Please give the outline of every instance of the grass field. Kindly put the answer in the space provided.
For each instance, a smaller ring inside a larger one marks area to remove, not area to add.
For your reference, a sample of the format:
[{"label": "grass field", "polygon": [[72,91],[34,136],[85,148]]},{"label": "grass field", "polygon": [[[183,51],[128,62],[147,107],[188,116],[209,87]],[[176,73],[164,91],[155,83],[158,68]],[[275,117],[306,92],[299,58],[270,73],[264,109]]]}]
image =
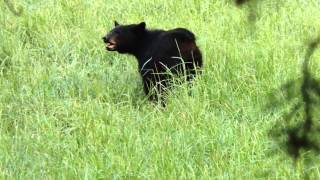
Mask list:
[{"label": "grass field", "polygon": [[[287,154],[286,150],[272,135],[272,131],[283,119],[283,115],[291,105],[283,100],[284,106],[272,111],[267,108],[270,93],[289,80],[301,77],[301,67],[309,41],[320,35],[320,4],[318,0],[265,0],[260,3],[245,5],[240,8],[229,0],[178,0],[174,1],[154,0],[106,0],[60,0],[56,1],[32,0],[10,2],[16,7],[21,6],[24,10],[20,17],[11,12],[4,0],[0,2],[0,179],[139,179],[144,178],[159,179],[209,179],[213,178],[232,179],[277,178],[285,179],[320,178],[320,155],[313,152],[303,151],[302,156],[295,161]],[[105,51],[101,38],[113,25],[113,19],[125,24],[146,21],[147,27],[168,29],[178,27],[184,27],[193,31],[197,37],[197,42],[203,54],[205,67],[202,75],[197,78],[192,89],[192,96],[188,95],[188,89],[184,86],[177,86],[169,97],[168,106],[164,109],[147,101],[143,92],[140,77],[137,71],[137,63],[134,57]],[[319,70],[320,50],[316,50],[312,57],[312,69],[315,76],[320,78]]]}]

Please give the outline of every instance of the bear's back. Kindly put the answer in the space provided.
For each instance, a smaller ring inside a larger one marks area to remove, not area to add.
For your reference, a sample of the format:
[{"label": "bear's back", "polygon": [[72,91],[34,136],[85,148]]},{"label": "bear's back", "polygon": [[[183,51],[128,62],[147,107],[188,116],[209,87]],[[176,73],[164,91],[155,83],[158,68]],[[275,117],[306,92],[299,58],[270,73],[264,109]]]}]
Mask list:
[{"label": "bear's back", "polygon": [[153,59],[158,60],[170,59],[173,57],[178,57],[182,56],[183,59],[185,54],[180,54],[183,53],[190,53],[198,48],[196,45],[195,41],[196,39],[194,34],[190,31],[186,29],[182,28],[171,29],[173,30],[163,31],[157,31],[149,41],[148,49],[145,54],[148,54],[149,58],[153,57]]},{"label": "bear's back", "polygon": [[184,28],[177,28],[170,30],[166,31],[166,36],[168,36],[172,38],[177,40],[178,41],[195,41],[195,35],[190,31]]},{"label": "bear's back", "polygon": [[165,71],[170,69],[175,71],[178,67],[185,63],[188,67],[193,68],[196,66],[202,66],[202,61],[201,54],[195,42],[195,37],[193,33],[186,29],[182,28],[177,28],[171,30],[165,31],[159,30],[153,31],[149,31],[146,43],[148,47],[144,53],[144,55],[139,61],[139,69],[143,71],[143,69],[153,69],[157,71]]}]

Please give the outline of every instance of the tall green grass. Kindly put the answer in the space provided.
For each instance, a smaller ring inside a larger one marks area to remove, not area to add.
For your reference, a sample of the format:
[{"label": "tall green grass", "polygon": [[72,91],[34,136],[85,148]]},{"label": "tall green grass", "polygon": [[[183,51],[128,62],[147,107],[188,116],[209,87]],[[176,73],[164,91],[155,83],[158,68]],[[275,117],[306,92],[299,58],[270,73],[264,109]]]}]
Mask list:
[{"label": "tall green grass", "polygon": [[[115,1],[89,0],[68,0],[62,1],[26,0],[11,2],[16,6],[22,6],[24,10],[22,16],[16,16],[9,10],[4,1],[0,1],[0,163],[0,179],[97,179],[122,178],[126,179],[157,178],[165,179],[185,178],[209,179],[214,178],[239,179],[270,178],[299,179],[307,177],[314,179],[320,178],[320,156],[311,152],[304,151],[299,159],[295,162],[271,135],[271,131],[279,121],[283,121],[283,114],[289,107],[289,103],[282,108],[272,112],[266,109],[268,94],[289,80],[301,77],[300,69],[308,41],[320,35],[320,5],[318,0],[286,0],[278,1],[266,0],[256,4],[256,12],[248,4],[239,9],[231,1],[187,0],[168,1],[158,0],[119,0]],[[197,78],[192,89],[192,96],[188,96],[188,89],[184,86],[176,87],[169,97],[168,106],[164,109],[147,101],[142,89],[142,85],[134,57],[107,52],[100,38],[113,26],[113,19],[125,24],[145,21],[148,27],[168,29],[178,27],[184,27],[193,31],[197,37],[197,42],[203,54],[205,67],[202,75]],[[312,57],[312,70],[315,76],[319,77],[319,66],[320,52],[318,49]],[[247,18],[256,15],[253,22]]]}]

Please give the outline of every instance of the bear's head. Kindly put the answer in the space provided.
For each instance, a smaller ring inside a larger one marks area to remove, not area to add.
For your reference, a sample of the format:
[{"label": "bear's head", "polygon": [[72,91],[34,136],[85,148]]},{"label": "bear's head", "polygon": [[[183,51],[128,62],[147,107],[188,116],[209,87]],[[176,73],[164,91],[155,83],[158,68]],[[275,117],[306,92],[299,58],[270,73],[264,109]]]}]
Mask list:
[{"label": "bear's head", "polygon": [[115,22],[115,27],[108,33],[102,38],[104,42],[106,45],[106,49],[109,51],[116,51],[120,53],[130,53],[136,49],[137,44],[141,38],[142,35],[144,34],[146,25],[144,21],[138,24],[122,25],[120,25],[116,20]]}]

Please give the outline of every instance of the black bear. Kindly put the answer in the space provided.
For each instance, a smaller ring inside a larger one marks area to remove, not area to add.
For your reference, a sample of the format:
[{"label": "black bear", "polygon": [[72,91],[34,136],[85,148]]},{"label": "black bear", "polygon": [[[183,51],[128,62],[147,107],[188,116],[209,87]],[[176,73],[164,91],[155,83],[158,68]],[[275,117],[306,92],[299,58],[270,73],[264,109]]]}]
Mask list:
[{"label": "black bear", "polygon": [[[163,94],[168,88],[173,75],[184,75],[188,81],[192,80],[196,74],[196,70],[202,68],[202,56],[200,51],[195,42],[195,35],[187,29],[182,28],[178,28],[166,31],[164,30],[152,30],[146,29],[146,23],[142,22],[138,24],[121,25],[115,20],[115,27],[102,38],[108,51],[116,51],[120,53],[124,53],[133,55],[137,58],[139,70],[143,81],[144,88],[144,92],[148,95],[150,100],[163,100]],[[154,87],[155,91],[150,92]]]}]

